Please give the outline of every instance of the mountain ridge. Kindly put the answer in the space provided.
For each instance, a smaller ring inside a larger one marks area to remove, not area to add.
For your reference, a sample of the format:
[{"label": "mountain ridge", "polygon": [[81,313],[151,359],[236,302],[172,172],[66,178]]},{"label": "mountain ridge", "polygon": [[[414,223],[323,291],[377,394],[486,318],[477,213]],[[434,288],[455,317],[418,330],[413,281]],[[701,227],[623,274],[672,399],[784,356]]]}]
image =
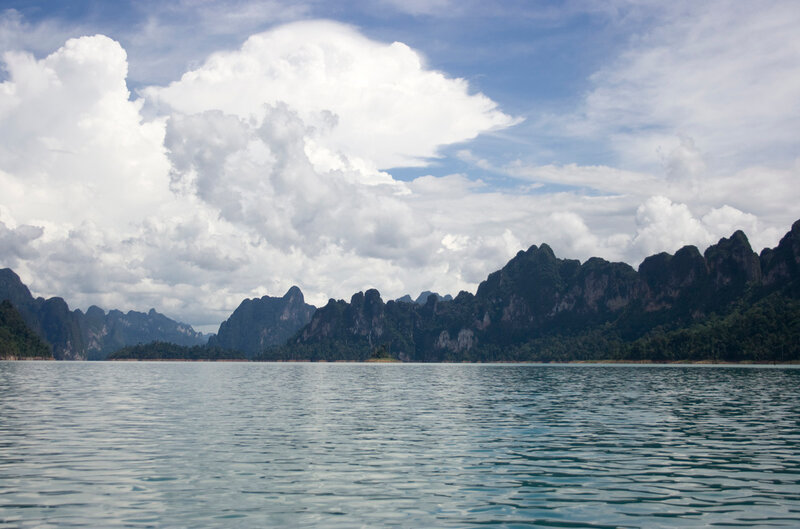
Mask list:
[{"label": "mountain ridge", "polygon": [[[673,254],[664,252],[647,257],[636,269],[625,263],[614,263],[595,256],[584,262],[557,258],[547,243],[518,252],[504,267],[488,275],[474,294],[462,292],[450,302],[431,296],[423,306],[382,300],[377,289],[354,294],[349,303],[334,299],[317,311],[311,321],[285,345],[266,352],[258,358],[265,360],[364,360],[379,347],[402,361],[584,360],[641,357],[641,344],[653,339],[678,340],[681,329],[703,334],[698,325],[715,325],[728,334],[737,333],[729,318],[760,318],[760,311],[778,311],[772,321],[784,321],[788,326],[782,337],[800,335],[796,324],[800,261],[800,224],[798,220],[775,248],[763,250],[760,256],[753,251],[745,234],[739,230],[708,248],[702,255],[695,246],[685,246]],[[684,359],[741,360],[741,347],[729,342],[724,350],[699,343]],[[784,356],[800,359],[800,345],[783,344]],[[562,351],[558,342],[574,344],[575,358]],[[606,345],[593,353],[592,341]]]},{"label": "mountain ridge", "polygon": [[126,313],[112,308],[108,313],[93,304],[85,313],[77,309],[71,311],[65,300],[59,297],[46,298],[40,297],[34,298],[30,291],[13,270],[6,268],[0,270],[0,300],[8,300],[35,334],[47,342],[56,360],[104,360],[111,352],[128,345],[159,340],[189,346],[205,344],[207,338],[187,324],[175,321],[152,309],[146,313],[131,310]]},{"label": "mountain ridge", "polygon": [[[694,246],[684,246],[673,254],[662,252],[647,257],[637,267],[596,257],[584,261],[558,258],[547,243],[521,250],[500,269],[489,274],[474,293],[463,291],[453,298],[425,291],[414,301],[408,296],[385,303],[375,288],[353,294],[349,302],[332,299],[320,309],[305,303],[302,291],[294,285],[281,297],[245,298],[207,344],[211,358],[238,352],[258,360],[365,360],[376,355],[403,361],[511,361],[642,360],[779,361],[800,360],[800,221],[795,222],[776,247],[754,253],[745,234],[738,230],[701,252]],[[31,329],[50,343],[57,359],[104,359],[111,351],[145,342],[176,344],[188,348],[200,345],[202,334],[151,309],[148,313],[108,311],[92,306],[84,313],[70,310],[63,298],[35,298],[12,270],[0,269],[0,298],[8,298]],[[175,353],[185,357],[205,355],[202,347]]]}]

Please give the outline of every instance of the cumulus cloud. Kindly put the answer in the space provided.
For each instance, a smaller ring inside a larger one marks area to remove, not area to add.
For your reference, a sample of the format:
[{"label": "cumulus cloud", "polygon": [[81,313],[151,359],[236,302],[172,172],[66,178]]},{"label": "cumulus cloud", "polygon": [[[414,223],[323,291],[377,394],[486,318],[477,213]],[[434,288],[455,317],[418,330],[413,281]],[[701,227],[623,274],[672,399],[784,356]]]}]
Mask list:
[{"label": "cumulus cloud", "polygon": [[260,125],[217,111],[210,111],[189,116],[173,115],[169,122],[166,144],[172,164],[172,187],[195,195],[218,210],[222,218],[252,232],[265,243],[285,251],[295,247],[310,255],[316,255],[332,244],[362,256],[384,258],[421,265],[435,248],[430,236],[432,229],[424,219],[417,218],[409,205],[398,199],[402,185],[363,184],[360,175],[349,176],[342,171],[318,171],[308,157],[304,138],[308,127],[284,104],[266,108]]},{"label": "cumulus cloud", "polygon": [[315,129],[318,145],[366,161],[378,168],[420,165],[428,158],[436,156],[441,146],[474,138],[482,132],[511,126],[516,120],[498,110],[496,103],[482,94],[471,94],[466,80],[447,78],[440,72],[427,69],[421,56],[402,42],[384,43],[368,39],[349,26],[327,21],[293,23],[250,37],[238,51],[214,54],[199,68],[186,73],[182,78],[166,87],[145,89],[144,94],[155,104],[187,115],[214,109],[243,118],[263,122],[265,105],[285,104],[295,112],[306,125]]},{"label": "cumulus cloud", "polygon": [[[313,304],[375,286],[388,298],[430,289],[449,294],[472,288],[522,248],[548,242],[559,256],[585,259],[594,255],[633,263],[648,254],[689,244],[704,246],[743,228],[753,240],[773,245],[793,215],[800,165],[777,168],[772,162],[721,171],[719,144],[704,127],[682,126],[646,106],[632,113],[662,116],[664,129],[618,150],[633,160],[639,147],[648,163],[611,165],[497,163],[492,157],[462,144],[453,149],[461,161],[507,178],[502,188],[466,174],[420,175],[403,182],[392,177],[390,167],[425,164],[447,147],[516,122],[486,96],[472,92],[467,82],[427,68],[421,55],[404,44],[371,41],[350,26],[318,21],[292,24],[254,35],[235,51],[216,53],[172,83],[130,93],[127,83],[128,57],[120,43],[100,35],[72,39],[42,58],[21,51],[3,54],[6,73],[0,92],[0,265],[13,265],[38,295],[62,295],[74,306],[146,310],[151,306],[210,331],[246,297],[281,294],[297,283]],[[666,36],[656,34],[594,80],[583,123],[608,133],[615,148],[628,119],[608,105],[608,113],[591,95],[601,94],[614,67],[623,88],[635,85],[624,68]]]},{"label": "cumulus cloud", "polygon": [[637,235],[632,243],[640,249],[641,256],[649,255],[665,248],[679,248],[688,244],[708,245],[711,241],[711,237],[708,231],[701,222],[692,215],[688,207],[684,204],[676,204],[661,195],[649,199],[636,210]]},{"label": "cumulus cloud", "polygon": [[[31,54],[7,52],[3,57],[9,79],[0,85],[0,181],[5,193],[5,206],[13,207],[15,216],[74,224],[86,219],[100,220],[109,219],[135,221],[152,211],[153,198],[168,191],[162,180],[168,168],[163,152],[163,122],[144,123],[139,112],[142,101],[131,101],[125,82],[127,67],[126,54],[119,44],[103,35],[70,40],[62,47],[42,60],[37,60]],[[120,209],[110,197],[124,196],[127,208]]]},{"label": "cumulus cloud", "polygon": [[[158,243],[143,230],[150,219],[191,216],[196,209],[190,201],[175,201],[169,186],[169,161],[164,152],[164,120],[144,121],[140,113],[142,101],[131,99],[126,85],[127,57],[119,43],[100,35],[68,40],[61,48],[40,60],[27,53],[6,53],[3,57],[8,77],[0,86],[0,186],[2,190],[3,262],[20,270],[38,293],[62,296],[84,308],[92,303],[120,302],[111,306],[145,309],[149,306],[162,306],[156,283],[168,286],[168,268],[149,269],[141,264],[148,248]],[[182,254],[175,253],[177,264]]]},{"label": "cumulus cloud", "polygon": [[[188,113],[169,107],[170,115],[147,120],[142,115],[143,100],[133,99],[126,85],[127,55],[118,43],[101,35],[72,39],[41,60],[20,51],[3,56],[9,77],[0,86],[0,179],[3,189],[0,237],[4,264],[15,266],[38,295],[62,295],[74,305],[145,309],[151,306],[203,326],[219,322],[246,296],[281,293],[295,282],[305,289],[312,301],[323,304],[329,295],[348,296],[352,291],[378,285],[391,296],[430,286],[436,277],[452,272],[442,291],[468,286],[476,277],[451,265],[461,256],[442,252],[444,235],[416,205],[415,196],[426,193],[432,201],[449,196],[453,189],[416,190],[375,169],[379,164],[326,143],[327,134],[349,118],[347,107],[341,116],[322,108],[311,113],[283,102],[249,101],[256,114],[241,115],[224,106]],[[465,84],[425,70],[417,63],[418,98],[426,109],[428,92],[443,84],[447,96],[464,96],[466,115],[471,109],[489,108],[487,116],[473,115],[474,127],[433,130],[422,143],[383,148],[388,157],[427,156],[440,144],[465,138],[493,125],[492,118],[505,119],[484,96],[468,95]],[[469,251],[489,253],[499,261],[516,250],[519,243],[507,230],[490,228],[470,239]],[[403,46],[384,46],[364,40],[377,51],[373,61],[386,59],[399,48],[401,58],[420,59]],[[397,109],[387,108],[386,120],[374,108],[371,133],[398,123]],[[335,30],[357,38],[352,30],[334,25]],[[382,139],[398,137],[389,128]],[[472,185],[463,179],[465,197]]]},{"label": "cumulus cloud", "polygon": [[637,232],[632,242],[640,260],[648,255],[661,251],[674,251],[685,245],[695,245],[702,249],[717,242],[720,238],[730,236],[735,230],[742,230],[749,236],[753,249],[758,252],[763,247],[760,243],[766,239],[773,245],[777,234],[771,230],[761,230],[756,216],[746,213],[727,205],[712,209],[700,218],[694,215],[686,204],[675,203],[663,196],[653,196],[638,207],[636,213]]}]

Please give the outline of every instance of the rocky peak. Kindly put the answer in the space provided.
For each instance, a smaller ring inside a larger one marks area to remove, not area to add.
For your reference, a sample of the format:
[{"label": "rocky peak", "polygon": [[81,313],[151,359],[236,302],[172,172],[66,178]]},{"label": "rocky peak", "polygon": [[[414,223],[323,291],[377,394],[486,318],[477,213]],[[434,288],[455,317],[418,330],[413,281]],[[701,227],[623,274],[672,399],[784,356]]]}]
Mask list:
[{"label": "rocky peak", "polygon": [[737,230],[730,238],[723,238],[715,245],[709,247],[704,254],[710,277],[717,288],[726,287],[737,288],[753,282],[760,282],[761,276],[761,268],[759,258],[752,249],[746,236],[741,230]]},{"label": "rocky peak", "polygon": [[283,299],[295,304],[300,304],[304,303],[304,296],[300,288],[296,286],[291,286],[288,291],[284,294]]},{"label": "rocky peak", "polygon": [[106,315],[104,311],[99,307],[95,305],[91,305],[87,310],[86,315],[87,318],[100,320],[104,319]]},{"label": "rocky peak", "polygon": [[28,288],[23,283],[18,275],[12,270],[8,268],[0,269],[0,301],[7,299],[15,306],[26,305],[30,304],[34,300]]},{"label": "rocky peak", "polygon": [[385,309],[385,305],[379,293],[376,289],[370,289],[365,292],[359,292],[353,295],[348,310],[349,319],[350,323],[349,328],[356,334],[365,336],[382,335],[382,320],[384,316]]},{"label": "rocky peak", "polygon": [[696,246],[685,246],[673,255],[665,253],[656,254],[645,259],[638,268],[639,276],[647,288],[645,304],[645,309],[649,311],[671,308],[679,298],[694,297],[701,294],[705,290],[708,279],[708,272],[706,262]]},{"label": "rocky peak", "polygon": [[384,304],[381,297],[380,292],[376,289],[370,289],[365,292],[365,305],[370,308],[382,307]]},{"label": "rocky peak", "polygon": [[760,256],[760,262],[762,269],[763,281],[765,285],[771,286],[783,281],[800,281],[800,219],[793,224],[791,229],[781,240],[776,248],[763,250]]},{"label": "rocky peak", "polygon": [[544,243],[539,247],[533,245],[525,252],[520,251],[500,270],[489,275],[479,286],[475,297],[489,301],[507,298],[513,292],[529,303],[538,303],[538,300],[552,297],[555,290],[559,288],[561,281],[559,270],[559,261],[555,256],[551,248]]},{"label": "rocky peak", "polygon": [[221,324],[217,335],[209,339],[209,345],[242,352],[251,357],[262,352],[269,347],[284,343],[301,328],[310,322],[316,307],[305,303],[302,291],[294,285],[281,297],[264,296],[257,298],[243,300],[229,318]]}]

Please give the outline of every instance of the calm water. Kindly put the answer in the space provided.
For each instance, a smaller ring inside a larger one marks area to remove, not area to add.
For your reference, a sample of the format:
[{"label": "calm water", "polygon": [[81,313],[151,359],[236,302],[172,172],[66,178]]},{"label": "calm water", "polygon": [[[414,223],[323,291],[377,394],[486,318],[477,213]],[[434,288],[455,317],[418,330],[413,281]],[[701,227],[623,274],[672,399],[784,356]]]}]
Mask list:
[{"label": "calm water", "polygon": [[800,369],[723,367],[293,364],[92,363],[1,362],[0,367],[0,527],[393,527],[800,527]]}]

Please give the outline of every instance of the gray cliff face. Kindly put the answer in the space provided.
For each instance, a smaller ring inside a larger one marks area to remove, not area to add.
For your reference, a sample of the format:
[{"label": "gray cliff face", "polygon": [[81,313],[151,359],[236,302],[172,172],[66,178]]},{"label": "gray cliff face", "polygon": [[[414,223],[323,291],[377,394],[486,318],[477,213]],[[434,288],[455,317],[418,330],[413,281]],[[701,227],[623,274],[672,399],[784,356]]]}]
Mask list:
[{"label": "gray cliff face", "polygon": [[207,339],[185,324],[177,322],[153,310],[148,313],[131,311],[126,314],[112,309],[108,314],[96,306],[90,307],[85,314],[79,310],[71,311],[63,298],[33,298],[29,290],[12,270],[3,268],[0,272],[0,300],[8,299],[19,312],[28,326],[41,338],[47,342],[56,360],[102,360],[112,352],[124,346],[150,342],[155,340],[187,345],[200,345]]},{"label": "gray cliff face", "polygon": [[766,249],[761,252],[760,261],[762,272],[763,284],[770,286],[785,282],[800,277],[800,220],[793,224],[791,231],[786,234],[781,240],[775,249]]},{"label": "gray cliff face", "polygon": [[384,332],[385,305],[382,300],[378,291],[374,289],[370,289],[363,293],[360,292],[353,295],[350,302],[350,308],[348,322],[348,328],[349,332],[355,335],[367,338],[368,343],[372,345],[373,341],[379,339],[383,336]]},{"label": "gray cliff face", "polygon": [[759,283],[761,278],[761,270],[759,258],[751,248],[748,240],[742,231],[737,231],[729,238],[723,238],[715,245],[708,248],[704,254],[710,276],[716,287],[721,288],[727,287],[740,288],[749,283]]},{"label": "gray cliff face", "polygon": [[305,303],[303,294],[298,287],[292,286],[282,298],[266,296],[244,300],[226,321],[221,324],[217,335],[208,340],[210,345],[244,353],[249,357],[256,355],[273,346],[282,344],[309,322],[316,308],[312,305]]},{"label": "gray cliff face", "polygon": [[85,317],[84,334],[86,338],[87,359],[92,360],[103,360],[111,353],[125,346],[156,341],[172,343],[185,346],[201,345],[208,341],[204,335],[195,331],[191,326],[171,319],[153,309],[146,313],[134,311],[124,313],[118,310],[111,310],[106,315],[102,309],[93,306],[88,309]]},{"label": "gray cliff face", "polygon": [[695,246],[687,246],[680,249],[674,256],[667,253],[661,253],[647,258],[639,265],[639,275],[645,284],[644,309],[647,313],[672,308],[683,298],[707,287],[709,274],[705,259]]}]

